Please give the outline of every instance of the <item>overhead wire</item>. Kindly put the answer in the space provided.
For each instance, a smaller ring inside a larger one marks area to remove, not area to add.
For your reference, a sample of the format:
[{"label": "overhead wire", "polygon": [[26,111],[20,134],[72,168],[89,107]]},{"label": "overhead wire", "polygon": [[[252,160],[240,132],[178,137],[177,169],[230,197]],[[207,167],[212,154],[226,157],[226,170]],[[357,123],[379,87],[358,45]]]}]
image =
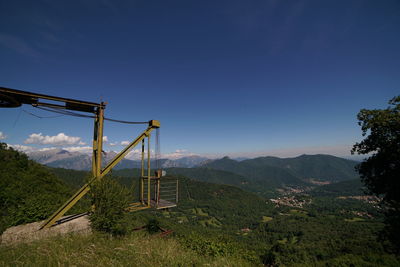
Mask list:
[{"label": "overhead wire", "polygon": [[20,109],[18,114],[14,122],[13,127],[14,129],[16,125],[19,120],[22,110],[23,109]]},{"label": "overhead wire", "polygon": [[95,118],[95,116],[81,114],[77,113],[62,109],[57,108],[45,107],[37,106],[33,106],[36,108],[50,112],[62,114],[62,115],[66,115],[78,117],[93,118]]},{"label": "overhead wire", "polygon": [[60,115],[52,116],[41,116],[30,112],[23,109],[20,110],[30,115],[41,119],[48,118],[55,118],[59,117],[64,116],[64,114]]},{"label": "overhead wire", "polygon": [[[66,110],[61,108],[49,107],[37,106],[33,106],[36,108],[46,111],[61,114],[61,115],[55,117],[57,117],[66,115],[70,116],[88,118],[95,118],[95,116],[91,115],[87,115],[74,112]],[[159,130],[157,127],[156,132],[156,165],[157,169],[160,169],[160,155],[159,134]],[[118,123],[129,124],[146,124],[150,122],[138,122],[119,120],[104,117],[104,120],[110,121]],[[33,116],[40,118],[47,118],[45,117],[39,116],[35,114],[28,112],[24,110],[24,112],[25,112]]]},{"label": "overhead wire", "polygon": [[115,122],[119,123],[130,124],[147,124],[150,122],[140,122],[126,121],[113,119],[105,117],[104,120]]},{"label": "overhead wire", "polygon": [[[35,108],[41,109],[50,112],[59,113],[59,114],[71,116],[89,118],[95,118],[95,116],[91,115],[87,115],[74,112],[59,108],[47,107],[35,106]],[[129,124],[148,124],[148,122],[138,122],[130,121],[120,120],[104,117],[104,121],[105,120],[118,123]]]}]

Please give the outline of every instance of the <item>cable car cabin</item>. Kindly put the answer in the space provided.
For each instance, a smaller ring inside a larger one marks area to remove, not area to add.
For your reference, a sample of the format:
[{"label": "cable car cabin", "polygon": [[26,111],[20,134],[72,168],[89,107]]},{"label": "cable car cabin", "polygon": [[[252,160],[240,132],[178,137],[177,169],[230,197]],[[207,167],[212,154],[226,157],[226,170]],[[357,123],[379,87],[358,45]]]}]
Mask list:
[{"label": "cable car cabin", "polygon": [[164,176],[166,171],[156,170],[154,176],[142,176],[140,179],[140,202],[132,203],[128,209],[128,210],[133,211],[150,208],[161,209],[172,208],[177,206],[178,200],[178,178]]},{"label": "cable car cabin", "polygon": [[[150,183],[148,177],[141,177],[141,188],[144,190],[141,190],[141,201],[143,205],[150,205],[150,207],[158,209],[172,208],[177,206],[178,198],[178,179],[171,177],[164,177],[156,175],[157,176],[150,177]],[[148,189],[150,185],[150,190]]]}]

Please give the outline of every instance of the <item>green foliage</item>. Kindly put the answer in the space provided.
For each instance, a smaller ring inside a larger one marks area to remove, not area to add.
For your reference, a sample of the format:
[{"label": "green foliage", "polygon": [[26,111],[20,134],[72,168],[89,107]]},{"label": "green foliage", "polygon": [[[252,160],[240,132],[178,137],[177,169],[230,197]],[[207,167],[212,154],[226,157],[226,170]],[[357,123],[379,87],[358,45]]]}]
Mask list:
[{"label": "green foliage", "polygon": [[305,266],[325,266],[324,263],[336,263],[329,266],[347,266],[348,259],[351,258],[353,263],[360,263],[364,262],[370,264],[355,264],[355,266],[373,266],[372,262],[382,261],[381,265],[378,264],[374,266],[397,266],[390,263],[393,262],[399,263],[395,256],[386,254],[382,245],[377,239],[376,233],[382,228],[382,224],[371,220],[366,220],[354,222],[346,222],[339,212],[334,216],[318,214],[315,216],[305,216],[294,213],[276,216],[273,220],[267,223],[259,225],[256,230],[251,233],[252,237],[270,246],[261,254],[261,258],[264,264],[290,266],[298,266],[302,264]]},{"label": "green foliage", "polygon": [[390,106],[385,109],[379,109],[371,110],[363,109],[358,114],[359,125],[361,126],[362,133],[365,139],[360,142],[355,144],[352,151],[361,154],[371,155],[357,167],[363,181],[366,185],[370,192],[378,196],[383,197],[383,203],[387,208],[387,229],[388,237],[398,249],[400,252],[400,226],[399,228],[400,214],[400,153],[400,95],[389,101]]},{"label": "green foliage", "polygon": [[37,221],[45,219],[53,213],[63,202],[67,200],[71,193],[71,189],[43,166],[32,161],[24,154],[7,147],[5,143],[0,143],[0,209],[1,213],[0,222],[0,232],[3,232],[7,227],[15,225]]},{"label": "green foliage", "polygon": [[96,181],[91,188],[90,194],[92,205],[94,206],[94,210],[90,217],[92,227],[99,231],[109,233],[116,235],[122,235],[127,233],[127,226],[125,218],[126,208],[128,207],[130,198],[129,190],[121,185],[110,176],[105,176],[100,181]]},{"label": "green foliage", "polygon": [[59,178],[66,183],[66,184],[75,189],[78,189],[84,185],[85,181],[90,174],[90,172],[86,171],[82,171],[69,169],[59,168],[54,168],[48,167],[48,170],[53,173]]},{"label": "green foliage", "polygon": [[234,254],[237,249],[237,246],[225,240],[218,240],[214,238],[206,238],[198,234],[193,234],[186,236],[183,240],[183,244],[187,247],[193,250],[197,253],[201,255],[214,256],[212,257],[226,256]]}]

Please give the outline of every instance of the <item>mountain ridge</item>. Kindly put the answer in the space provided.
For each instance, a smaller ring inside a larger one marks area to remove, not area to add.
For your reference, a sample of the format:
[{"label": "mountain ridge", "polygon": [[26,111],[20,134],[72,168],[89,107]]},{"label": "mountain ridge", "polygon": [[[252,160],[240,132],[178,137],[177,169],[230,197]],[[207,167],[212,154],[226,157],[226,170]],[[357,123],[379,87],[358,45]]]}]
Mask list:
[{"label": "mountain ridge", "polygon": [[201,165],[202,168],[208,168],[233,172],[242,175],[247,174],[251,177],[256,180],[265,178],[263,172],[268,171],[275,173],[279,173],[288,177],[292,176],[301,180],[313,179],[317,179],[321,181],[329,181],[333,182],[357,178],[358,176],[355,169],[357,162],[330,155],[322,154],[316,154],[314,155],[303,155],[291,158],[283,158],[268,156],[244,160],[239,162],[229,158],[230,157],[224,157]]},{"label": "mountain ridge", "polygon": [[[77,170],[91,170],[91,155],[79,152],[71,152],[61,148],[52,149],[43,151],[28,152],[27,154],[29,158],[41,164],[56,168],[63,168]],[[162,168],[177,167],[183,167],[188,168],[196,166],[209,158],[193,155],[175,159],[160,159],[160,164]],[[140,168],[141,164],[140,160],[134,160],[124,158],[114,169],[136,168]],[[103,153],[103,165],[111,161],[118,153],[114,151],[113,151]],[[151,160],[151,165],[155,167],[155,160]]]},{"label": "mountain ridge", "polygon": [[[359,178],[354,168],[358,162],[320,153],[315,155],[302,155],[290,158],[282,158],[270,156],[260,157],[252,159],[244,159],[240,161],[232,159],[227,156],[219,159],[210,159],[195,155],[174,159],[160,159],[160,164],[163,169],[170,169],[174,173],[180,172],[183,174],[189,173],[194,176],[196,172],[201,173],[199,180],[208,181],[239,186],[243,188],[245,184],[251,184],[255,186],[254,191],[258,184],[260,188],[270,188],[305,186],[312,184],[312,181],[331,182],[337,182]],[[71,152],[60,149],[28,153],[28,156],[39,163],[55,168],[62,168],[78,170],[90,170],[91,166],[91,155],[75,152]],[[115,168],[115,170],[135,168],[140,168],[141,164],[139,160],[123,159]],[[104,155],[103,165],[108,162],[118,153],[114,152],[106,152]],[[214,171],[205,171],[200,169],[207,169],[226,172],[221,174],[220,178]],[[150,165],[155,166],[155,162],[153,159]],[[194,167],[195,170],[186,170]],[[234,180],[229,179],[235,176]]]}]

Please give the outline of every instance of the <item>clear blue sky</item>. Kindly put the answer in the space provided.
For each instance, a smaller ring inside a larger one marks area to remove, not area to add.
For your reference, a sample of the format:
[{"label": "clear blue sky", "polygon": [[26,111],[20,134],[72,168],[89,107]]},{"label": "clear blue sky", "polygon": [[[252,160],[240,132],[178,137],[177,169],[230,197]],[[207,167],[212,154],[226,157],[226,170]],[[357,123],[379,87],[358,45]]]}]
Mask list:
[{"label": "clear blue sky", "polygon": [[[108,101],[106,116],[114,118],[139,121],[157,119],[161,121],[162,152],[171,153],[177,150],[188,150],[184,153],[247,156],[320,152],[347,155],[349,147],[361,137],[355,114],[362,108],[385,108],[390,98],[400,93],[400,1],[233,1],[95,1],[0,1],[0,86],[90,101]],[[47,145],[26,144],[26,139],[33,133],[52,136],[62,133],[70,137],[81,137],[80,141],[90,145],[93,125],[91,120],[66,117],[38,119],[21,110],[44,116],[54,115],[25,106],[17,109],[2,109],[0,129],[4,142],[43,148]],[[107,149],[119,150],[121,146],[108,146],[137,136],[141,128],[106,123],[105,134],[109,139]]]}]

